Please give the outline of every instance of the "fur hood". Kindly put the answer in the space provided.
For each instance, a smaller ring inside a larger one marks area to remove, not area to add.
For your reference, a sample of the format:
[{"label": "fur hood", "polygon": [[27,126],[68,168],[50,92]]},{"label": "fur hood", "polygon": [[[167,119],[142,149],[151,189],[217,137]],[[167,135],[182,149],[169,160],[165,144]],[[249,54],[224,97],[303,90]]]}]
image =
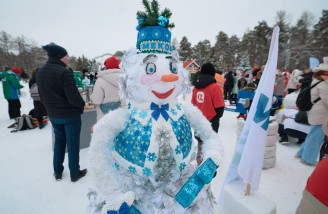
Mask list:
[{"label": "fur hood", "polygon": [[114,76],[118,76],[122,73],[120,69],[106,69],[108,70],[104,70],[100,71],[97,75],[97,78],[100,78],[111,84],[112,84],[117,87],[118,87],[118,83],[117,78],[113,78],[113,73],[114,75]]}]

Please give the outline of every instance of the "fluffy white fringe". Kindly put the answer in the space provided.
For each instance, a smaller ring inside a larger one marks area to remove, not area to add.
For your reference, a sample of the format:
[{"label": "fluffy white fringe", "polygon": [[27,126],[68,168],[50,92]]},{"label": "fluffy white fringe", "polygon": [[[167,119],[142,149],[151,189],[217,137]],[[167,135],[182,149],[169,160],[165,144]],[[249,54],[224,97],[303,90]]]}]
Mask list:
[{"label": "fluffy white fringe", "polygon": [[113,167],[114,161],[112,157],[112,152],[114,148],[113,140],[125,127],[129,116],[126,109],[118,109],[107,114],[95,125],[94,130],[91,141],[90,146],[88,158],[88,168],[92,177],[97,192],[101,195],[103,199],[109,202],[121,194],[123,198],[123,193],[121,192],[114,175],[116,170]]}]

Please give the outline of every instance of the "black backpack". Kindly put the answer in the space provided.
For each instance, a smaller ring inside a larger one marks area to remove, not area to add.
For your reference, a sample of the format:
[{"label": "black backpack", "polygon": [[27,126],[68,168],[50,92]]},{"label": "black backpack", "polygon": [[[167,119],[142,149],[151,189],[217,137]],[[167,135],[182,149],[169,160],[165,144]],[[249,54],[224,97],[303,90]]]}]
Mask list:
[{"label": "black backpack", "polygon": [[15,119],[17,124],[17,125],[16,129],[11,131],[12,132],[16,132],[30,129],[34,129],[35,127],[32,122],[32,117],[29,115],[27,115],[23,114],[22,116],[18,117]]},{"label": "black backpack", "polygon": [[300,111],[307,111],[311,110],[312,106],[321,99],[320,97],[313,101],[313,104],[311,101],[311,89],[315,87],[317,85],[323,81],[320,81],[311,86],[308,86],[302,89],[299,94],[297,98],[296,103],[297,106]]}]

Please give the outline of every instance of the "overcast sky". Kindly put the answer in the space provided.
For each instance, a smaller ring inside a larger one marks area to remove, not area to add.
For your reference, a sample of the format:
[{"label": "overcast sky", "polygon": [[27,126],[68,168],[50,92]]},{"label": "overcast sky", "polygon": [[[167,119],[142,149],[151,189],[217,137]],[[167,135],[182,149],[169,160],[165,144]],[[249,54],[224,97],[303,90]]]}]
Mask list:
[{"label": "overcast sky", "polygon": [[[54,42],[66,48],[70,55],[80,56],[84,53],[89,59],[107,53],[113,53],[119,50],[126,50],[136,45],[137,32],[135,28],[137,24],[136,15],[137,10],[144,10],[141,0],[123,0],[119,1],[101,0],[58,0],[54,1],[44,0],[0,0],[0,31],[4,31],[15,37],[23,35],[33,40],[41,46],[50,42]],[[170,21],[177,25],[172,31],[172,39],[176,37],[180,43],[182,37],[186,36],[193,45],[204,39],[210,39],[212,46],[219,31],[223,31],[230,36],[235,33],[240,39],[247,29],[251,29],[264,19],[272,27],[275,21],[277,11],[284,10],[291,14],[293,24],[297,21],[303,11],[309,11],[316,17],[315,24],[322,13],[322,9],[328,9],[328,0],[224,0],[158,0],[161,9],[168,8],[173,12]]]}]

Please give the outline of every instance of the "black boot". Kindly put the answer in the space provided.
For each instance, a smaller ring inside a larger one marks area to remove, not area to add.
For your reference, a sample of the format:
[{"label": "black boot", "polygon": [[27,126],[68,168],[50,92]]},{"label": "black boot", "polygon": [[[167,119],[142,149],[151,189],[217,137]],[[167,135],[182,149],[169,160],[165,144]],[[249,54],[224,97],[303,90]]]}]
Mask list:
[{"label": "black boot", "polygon": [[38,118],[38,123],[39,129],[40,129],[44,128],[43,119],[42,118]]},{"label": "black boot", "polygon": [[39,123],[39,129],[40,129],[44,128],[44,124],[43,123]]},{"label": "black boot", "polygon": [[280,143],[284,142],[288,142],[288,137],[286,136],[285,136],[281,137],[281,139],[279,141]]},{"label": "black boot", "polygon": [[304,144],[302,143],[306,140],[304,139],[300,139],[296,142],[297,144],[298,145]]},{"label": "black boot", "polygon": [[78,175],[76,177],[72,178],[71,179],[72,182],[76,182],[77,181],[81,178],[85,176],[87,172],[87,169],[82,169],[84,170],[80,170]]}]

